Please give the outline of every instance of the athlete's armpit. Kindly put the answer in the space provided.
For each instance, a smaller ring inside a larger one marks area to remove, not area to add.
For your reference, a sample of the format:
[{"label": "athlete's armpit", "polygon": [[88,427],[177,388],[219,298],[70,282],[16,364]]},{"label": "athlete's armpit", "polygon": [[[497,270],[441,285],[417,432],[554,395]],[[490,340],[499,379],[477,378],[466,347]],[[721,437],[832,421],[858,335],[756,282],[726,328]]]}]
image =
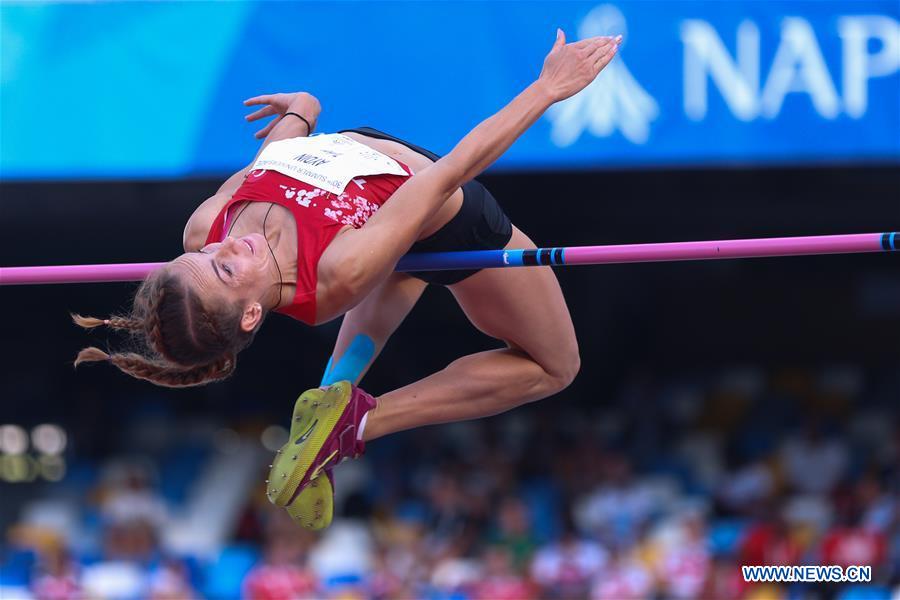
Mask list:
[{"label": "athlete's armpit", "polygon": [[195,252],[204,246],[211,227],[217,216],[232,197],[234,189],[228,193],[219,192],[207,199],[194,211],[186,224],[183,234],[183,245],[185,252]]}]

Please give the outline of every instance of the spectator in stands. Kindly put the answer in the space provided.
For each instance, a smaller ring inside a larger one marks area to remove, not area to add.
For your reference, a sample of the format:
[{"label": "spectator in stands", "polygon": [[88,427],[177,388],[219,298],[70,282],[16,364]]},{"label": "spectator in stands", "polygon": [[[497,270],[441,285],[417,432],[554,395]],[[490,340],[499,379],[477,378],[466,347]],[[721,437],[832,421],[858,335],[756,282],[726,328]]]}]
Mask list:
[{"label": "spectator in stands", "polygon": [[473,514],[473,503],[469,502],[469,498],[458,474],[445,469],[435,474],[430,483],[427,490],[427,498],[429,502],[430,510],[428,529],[430,537],[447,539],[457,535],[464,530],[468,522],[475,518]]},{"label": "spectator in stands", "polygon": [[826,437],[823,431],[823,426],[820,421],[813,419],[806,424],[805,431],[800,435],[790,437],[784,444],[781,451],[781,464],[786,480],[794,491],[807,494],[828,494],[832,493],[849,465],[849,452],[846,441],[837,437]]},{"label": "spectator in stands", "polygon": [[710,565],[710,554],[707,547],[707,536],[705,524],[702,515],[697,512],[691,512],[672,518],[672,528],[668,535],[656,545],[657,555],[655,572],[664,596],[673,599],[687,599],[698,598],[709,575]]},{"label": "spectator in stands", "polygon": [[103,534],[103,548],[102,559],[86,566],[83,571],[82,583],[86,597],[109,598],[119,600],[130,600],[134,598],[144,598],[149,596],[153,568],[160,559],[159,534],[155,524],[145,519],[145,513],[138,511],[132,513],[119,513],[119,518],[105,520]]},{"label": "spectator in stands", "polygon": [[582,532],[598,535],[616,545],[631,544],[655,508],[652,493],[642,481],[634,477],[631,466],[626,457],[616,455],[609,457],[604,469],[604,481],[589,494],[576,501],[575,512],[576,523]]},{"label": "spectator in stands", "polygon": [[888,540],[883,530],[877,526],[882,521],[879,516],[872,519],[874,526],[866,526],[865,516],[874,509],[879,498],[877,479],[869,475],[864,477],[856,484],[852,501],[842,505],[838,515],[838,523],[827,534],[822,541],[818,562],[822,564],[846,566],[855,565],[865,565],[880,568],[886,562]]},{"label": "spectator in stands", "polygon": [[374,530],[377,546],[373,558],[373,566],[369,579],[369,588],[373,596],[380,598],[406,597],[405,593],[411,590],[417,582],[427,579],[430,557],[425,540],[424,514],[414,505],[399,508],[395,514],[384,520],[378,522]]},{"label": "spectator in stands", "polygon": [[483,569],[482,575],[472,589],[471,597],[475,600],[527,600],[533,598],[538,598],[537,591],[523,575],[515,570],[512,553],[506,548],[502,546],[488,546],[484,551],[481,558]]},{"label": "spectator in stands", "polygon": [[856,499],[862,512],[861,523],[864,528],[871,531],[887,532],[891,526],[897,522],[900,501],[897,496],[886,491],[882,478],[873,473],[867,473],[858,482],[855,489]]},{"label": "spectator in stands", "polygon": [[247,574],[243,584],[243,595],[249,600],[291,600],[313,599],[321,597],[318,580],[315,575],[307,566],[307,555],[313,540],[311,534],[292,526],[292,521],[286,512],[273,510],[268,513],[263,560]]},{"label": "spectator in stands", "polygon": [[595,541],[579,538],[572,523],[569,519],[565,524],[563,533],[558,542],[541,547],[537,552],[531,567],[531,577],[540,587],[540,598],[551,599],[583,598],[587,596],[594,576],[604,571],[609,561],[609,554],[605,548]]},{"label": "spectator in stands", "polygon": [[112,463],[106,473],[101,492],[101,513],[107,521],[116,524],[126,524],[130,522],[143,522],[155,531],[164,526],[167,520],[168,508],[164,499],[151,485],[152,477],[150,467],[143,462],[130,460]]},{"label": "spectator in stands", "polygon": [[775,490],[775,479],[770,464],[764,455],[757,459],[737,467],[734,471],[726,474],[717,492],[717,497],[723,509],[731,513],[750,514],[754,508],[768,501]]},{"label": "spectator in stands", "polygon": [[149,600],[189,600],[200,597],[191,587],[189,574],[185,565],[181,561],[169,559],[165,561],[152,573],[149,583]]},{"label": "spectator in stands", "polygon": [[796,535],[782,517],[777,504],[774,504],[764,511],[764,516],[750,527],[740,547],[739,553],[740,565],[799,565],[803,550],[802,546]]},{"label": "spectator in stands", "polygon": [[514,568],[519,571],[524,570],[530,561],[532,555],[536,548],[537,542],[532,531],[531,519],[528,507],[522,499],[514,496],[508,496],[500,502],[497,512],[496,524],[493,530],[489,535],[490,544],[506,547],[512,557]]},{"label": "spectator in stands", "polygon": [[45,547],[41,553],[37,571],[31,589],[38,600],[80,600],[84,595],[80,582],[77,567],[67,550],[60,544],[53,544]]},{"label": "spectator in stands", "polygon": [[591,593],[591,600],[617,600],[637,598],[649,598],[654,594],[655,586],[651,568],[637,552],[631,551],[620,551],[615,555],[608,568],[598,574],[594,581]]},{"label": "spectator in stands", "polygon": [[720,556],[713,560],[708,576],[698,597],[713,599],[737,598],[741,597],[741,591],[747,587],[741,575],[740,565],[732,556]]},{"label": "spectator in stands", "polygon": [[876,568],[881,566],[886,559],[887,541],[882,533],[858,527],[837,527],[827,534],[822,543],[820,564],[837,565],[844,567],[852,565],[864,565]]}]

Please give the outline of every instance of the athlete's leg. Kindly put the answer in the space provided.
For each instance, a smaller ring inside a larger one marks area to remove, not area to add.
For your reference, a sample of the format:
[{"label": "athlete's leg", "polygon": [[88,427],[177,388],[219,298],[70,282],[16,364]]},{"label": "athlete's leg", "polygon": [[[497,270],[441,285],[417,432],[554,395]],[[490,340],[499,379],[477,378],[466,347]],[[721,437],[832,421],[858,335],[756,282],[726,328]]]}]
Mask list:
[{"label": "athlete's leg", "polygon": [[[427,286],[425,282],[407,275],[396,273],[390,276],[371,292],[366,299],[347,313],[344,317],[332,357],[329,361],[321,385],[328,385],[345,379],[358,384],[390,337],[416,303]],[[296,466],[301,454],[293,443],[295,439],[309,437],[318,422],[317,412],[309,410],[320,398],[307,392],[296,401],[291,426],[291,442],[277,453],[267,481],[267,493],[271,501],[286,508],[291,517],[306,528],[319,529],[329,526],[333,515],[333,480],[329,470],[310,478],[309,484],[298,492],[294,492],[299,483]]]},{"label": "athlete's leg", "polygon": [[[420,381],[375,399],[344,382],[323,390],[316,389],[305,392],[296,402],[290,440],[276,455],[266,490],[272,502],[288,508],[288,512],[307,528],[320,528],[329,525],[333,508],[332,489],[328,470],[342,460],[362,454],[364,442],[395,431],[431,424],[488,416],[552,394],[567,386],[580,368],[574,330],[560,288],[552,271],[548,267],[483,270],[450,288],[473,324],[486,333],[507,342],[507,348],[471,355],[457,360],[443,370]],[[360,311],[344,325],[335,355],[337,362],[351,350],[357,335],[374,334],[372,349],[378,351],[421,294],[424,282],[412,281],[405,293],[402,285],[382,288],[354,310]],[[507,247],[534,247],[530,240],[516,229]],[[376,327],[381,311],[390,310],[394,317]]]},{"label": "athlete's leg", "polygon": [[393,333],[413,308],[427,286],[426,282],[401,273],[394,273],[377,287],[359,304],[347,313],[344,317],[332,356],[326,368],[321,385],[327,385],[344,379],[358,384]]},{"label": "athlete's leg", "polygon": [[[474,354],[458,359],[443,370],[419,381],[379,397],[376,408],[369,412],[363,438],[369,440],[394,432],[419,426],[489,416],[553,394],[567,387],[577,374],[580,363],[574,328],[557,279],[549,267],[486,269],[449,288],[468,317],[480,331],[507,342],[507,348]],[[515,228],[508,248],[534,248],[532,240]]]}]

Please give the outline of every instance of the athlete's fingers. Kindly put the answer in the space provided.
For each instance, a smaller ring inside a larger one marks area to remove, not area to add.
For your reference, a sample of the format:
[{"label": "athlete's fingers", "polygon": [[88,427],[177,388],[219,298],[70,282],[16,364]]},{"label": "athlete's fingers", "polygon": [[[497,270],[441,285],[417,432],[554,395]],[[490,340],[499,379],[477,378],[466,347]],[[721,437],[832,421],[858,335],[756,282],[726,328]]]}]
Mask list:
[{"label": "athlete's fingers", "polygon": [[273,105],[268,105],[244,117],[249,122],[255,121],[265,117],[273,115],[279,112]]},{"label": "athlete's fingers", "polygon": [[585,38],[587,39],[580,40],[576,42],[569,44],[570,47],[580,49],[587,48],[596,42],[594,42],[595,38]]},{"label": "athlete's fingers", "polygon": [[601,55],[607,53],[615,53],[620,45],[622,40],[622,35],[612,37],[594,38],[598,42],[591,48],[591,57],[596,59],[597,52],[600,51]]},{"label": "athlete's fingers", "polygon": [[283,117],[279,116],[270,122],[262,129],[256,132],[255,138],[260,139],[264,139],[274,127],[281,119]]},{"label": "athlete's fingers", "polygon": [[272,99],[273,94],[264,94],[247,99],[243,101],[243,105],[248,106],[262,104],[270,104]]},{"label": "athlete's fingers", "polygon": [[566,45],[566,38],[565,34],[562,29],[558,28],[557,31],[557,36],[553,46],[551,52],[557,51]]},{"label": "athlete's fingers", "polygon": [[575,42],[569,45],[575,48],[585,48],[592,49],[598,46],[607,46],[614,42],[613,37],[607,36],[596,36]]},{"label": "athlete's fingers", "polygon": [[615,56],[618,50],[618,44],[615,44],[610,47],[605,47],[597,50],[591,57],[593,61],[593,66],[596,73],[599,73]]},{"label": "athlete's fingers", "polygon": [[608,53],[611,51],[610,46],[608,45],[595,45],[591,50],[589,56],[589,63],[594,65]]}]

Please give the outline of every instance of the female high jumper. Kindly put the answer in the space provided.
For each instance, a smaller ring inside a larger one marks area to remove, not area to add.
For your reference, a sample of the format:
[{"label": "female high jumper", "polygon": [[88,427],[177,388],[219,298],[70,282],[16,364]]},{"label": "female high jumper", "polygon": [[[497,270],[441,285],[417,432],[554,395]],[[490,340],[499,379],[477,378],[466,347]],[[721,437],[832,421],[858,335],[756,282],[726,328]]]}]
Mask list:
[{"label": "female high jumper", "polygon": [[[491,194],[473,178],[490,165],[553,104],[570,97],[590,84],[616,53],[622,38],[596,37],[568,44],[560,29],[538,79],[492,117],[479,124],[444,158],[370,128],[310,137],[321,109],[317,100],[307,93],[263,95],[244,102],[248,105],[265,105],[246,119],[277,117],[256,135],[266,138],[254,161],[229,179],[191,215],[183,234],[184,253],[147,277],[136,293],[131,314],[102,320],[74,315],[76,323],[87,328],[105,325],[130,332],[142,345],[139,351],[109,353],[94,347],[82,349],[75,363],[106,360],[132,376],[170,387],[199,385],[227,378],[235,368],[237,354],[249,345],[268,312],[274,310],[314,326],[345,315],[322,385],[301,395],[295,404],[290,439],[276,455],[267,484],[267,496],[307,528],[319,529],[331,523],[333,508],[331,468],[344,459],[361,455],[366,441],[413,427],[489,416],[553,394],[568,386],[580,368],[575,331],[556,277],[549,267],[395,274],[396,261],[409,252],[535,248],[529,237],[512,225]],[[447,286],[475,328],[506,343],[506,348],[461,357],[436,374],[375,398],[355,386],[430,282]]]}]

